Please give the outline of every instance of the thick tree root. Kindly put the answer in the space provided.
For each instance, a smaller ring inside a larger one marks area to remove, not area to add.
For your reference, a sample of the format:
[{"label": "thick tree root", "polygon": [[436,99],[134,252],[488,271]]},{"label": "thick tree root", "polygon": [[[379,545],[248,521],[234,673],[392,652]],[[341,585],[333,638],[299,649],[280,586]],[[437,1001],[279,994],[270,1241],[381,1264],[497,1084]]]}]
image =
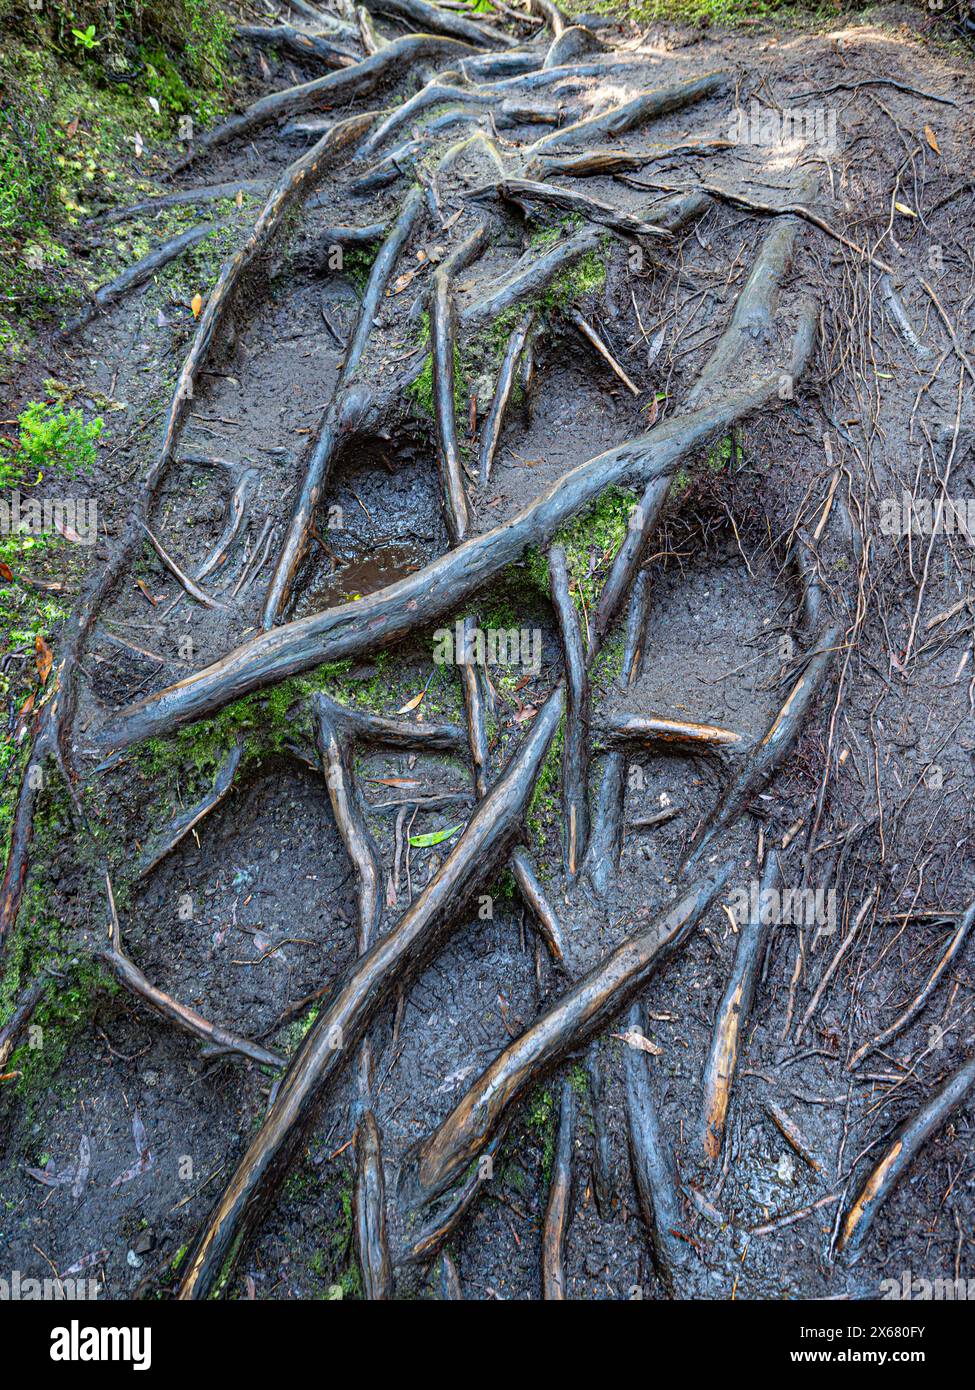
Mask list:
[{"label": "thick tree root", "polygon": [[662,751],[673,750],[704,753],[727,748],[741,749],[749,742],[743,734],[724,727],[681,720],[658,714],[630,715],[623,712],[601,716],[597,726],[597,734],[601,742],[611,746],[641,745]]},{"label": "thick tree root", "polygon": [[475,200],[498,198],[516,205],[526,211],[534,204],[552,207],[613,230],[627,236],[640,236],[670,241],[673,234],[658,225],[620,211],[608,204],[600,202],[585,195],[553,185],[524,179],[506,178],[497,183],[473,190],[466,195]]},{"label": "thick tree root", "polygon": [[440,1262],[439,1296],[441,1301],[463,1301],[464,1297],[457,1267],[447,1251],[441,1253]]},{"label": "thick tree root", "polygon": [[[677,419],[666,420],[648,433],[574,468],[508,523],[469,540],[391,587],[379,590],[354,603],[338,606],[262,633],[204,670],[117,713],[92,739],[95,749],[123,748],[148,737],[160,736],[209,713],[253,690],[328,661],[372,651],[455,610],[532,545],[544,546],[566,522],[587,506],[609,486],[626,481],[658,484],[663,492],[681,458],[778,395],[778,375]],[[812,346],[812,333],[803,335],[792,363],[793,375],[798,376]]]},{"label": "thick tree root", "polygon": [[529,159],[555,148],[584,144],[595,138],[615,138],[629,130],[699,101],[724,95],[730,90],[731,82],[727,73],[716,72],[687,82],[664,88],[642,92],[628,101],[600,115],[582,120],[538,140],[524,151]]},{"label": "thick tree root", "polygon": [[[480,1076],[435,1133],[414,1147],[404,1162],[399,1186],[405,1227],[410,1232],[402,1258],[406,1261],[427,1259],[452,1230],[478,1192],[481,1161],[494,1156],[510,1121],[515,1102],[568,1052],[577,1049],[604,1027],[646,983],[655,970],[682,945],[726,882],[731,866],[726,866],[714,877],[700,880],[680,901],[657,917],[650,926],[630,936],[516,1040]],[[421,1228],[418,1220],[443,1197],[443,1201]]]},{"label": "thick tree root", "polygon": [[356,54],[331,42],[322,35],[299,29],[285,23],[279,23],[272,25],[238,25],[235,32],[238,39],[262,47],[281,49],[306,62],[316,62],[331,69],[346,67],[359,61]]},{"label": "thick tree root", "polygon": [[553,1161],[552,1174],[541,1239],[542,1294],[545,1301],[564,1301],[567,1296],[565,1265],[565,1243],[571,1212],[572,1169],[575,1129],[575,1094],[571,1080],[567,1078],[562,1081],[558,1133]]},{"label": "thick tree root", "polygon": [[[663,1134],[653,1094],[648,1056],[641,1048],[627,1045],[624,1051],[625,1094],[631,1165],[639,1206],[648,1234],[656,1271],[671,1297],[680,1297],[679,1276],[691,1258],[691,1247],[680,1235],[684,1219],[672,1153]],[[627,1020],[628,1032],[644,1033],[644,1013],[638,1001],[633,1002]]]},{"label": "thick tree root", "polygon": [[455,363],[456,327],[448,273],[441,269],[434,274],[430,298],[430,321],[433,387],[439,462],[446,524],[451,545],[457,546],[466,538],[469,527],[469,512],[457,436],[455,413]]},{"label": "thick tree root", "polygon": [[16,1048],[20,1034],[29,1024],[37,1007],[44,995],[48,982],[47,977],[42,975],[22,990],[15,1001],[9,1018],[0,1030],[0,1074],[5,1071],[10,1058]]},{"label": "thick tree root", "polygon": [[270,185],[267,179],[249,180],[245,179],[200,186],[186,190],[182,190],[152,198],[90,218],[85,225],[90,227],[105,228],[136,218],[149,218],[174,206],[187,205],[200,206],[236,197],[237,194],[266,194]]},{"label": "thick tree root", "polygon": [[770,924],[763,918],[762,903],[780,887],[781,869],[777,852],[769,850],[761,881],[758,911],[740,925],[733,967],[716,1014],[708,1052],[703,1071],[704,1150],[709,1158],[716,1159],[720,1153],[743,1030],[747,1025],[764,959]]},{"label": "thick tree root", "polygon": [[552,545],[549,554],[552,601],[557,617],[566,675],[567,693],[562,765],[561,790],[564,820],[563,851],[566,875],[570,883],[574,881],[584,858],[589,838],[588,778],[590,693],[585,651],[573,600],[570,593],[566,556],[562,546]]},{"label": "thick tree root", "polygon": [[[598,791],[595,798],[591,833],[586,860],[586,873],[594,889],[602,896],[606,896],[618,868],[622,848],[625,792],[625,759],[623,753],[613,750],[601,760]],[[621,678],[624,686],[630,687],[641,675],[650,592],[649,574],[644,570],[639,570],[634,581],[629,609]],[[619,554],[631,543],[629,536]]]},{"label": "thick tree root", "polygon": [[968,1058],[920,1108],[905,1120],[885,1147],[883,1156],[870,1172],[844,1216],[836,1248],[855,1260],[862,1253],[863,1245],[877,1214],[924,1145],[949,1119],[970,1094],[975,1083],[975,1058]]},{"label": "thick tree root", "polygon": [[374,55],[352,66],[261,98],[245,110],[196,140],[188,153],[173,169],[173,173],[179,173],[205,154],[230,140],[245,137],[271,121],[294,116],[319,107],[339,107],[351,98],[368,95],[388,80],[398,78],[411,64],[435,58],[460,58],[470,51],[470,45],[450,38],[426,34],[410,34],[392,42]]},{"label": "thick tree root", "polygon": [[476,47],[510,48],[515,46],[516,41],[503,32],[474,22],[422,0],[365,0],[366,8],[381,14],[395,14],[411,21],[423,32],[444,34]]},{"label": "thick tree root", "polygon": [[599,1053],[599,1044],[598,1040],[591,1045],[587,1058],[587,1067],[593,1126],[593,1159],[592,1170],[593,1188],[598,1212],[604,1220],[609,1220],[616,1205],[605,1089],[605,1072]]},{"label": "thick tree root", "polygon": [[164,832],[149,843],[138,860],[134,877],[136,881],[145,877],[169,854],[180,844],[187,834],[226,799],[232,788],[243,753],[243,745],[238,741],[225,757],[218,769],[213,786],[199,801],[174,818]]},{"label": "thick tree root", "polygon": [[218,222],[198,225],[155,247],[141,259],[125,269],[120,275],[97,290],[90,304],[81,312],[66,323],[61,331],[61,337],[68,337],[90,322],[98,313],[116,303],[127,293],[145,283],[158,271],[220,228]]},{"label": "thick tree root", "polygon": [[957,926],[945,950],[920,991],[889,1027],[858,1049],[848,1061],[848,1070],[854,1070],[866,1058],[904,1031],[921,1013],[945,973],[960,953],[975,922],[975,903],[971,903],[960,915]]}]

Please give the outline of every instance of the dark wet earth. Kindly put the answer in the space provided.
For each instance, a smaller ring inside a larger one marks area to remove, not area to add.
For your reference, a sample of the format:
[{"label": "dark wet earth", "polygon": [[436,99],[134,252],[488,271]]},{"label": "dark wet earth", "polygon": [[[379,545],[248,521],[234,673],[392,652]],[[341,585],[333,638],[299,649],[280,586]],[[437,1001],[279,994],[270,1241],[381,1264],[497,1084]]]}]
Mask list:
[{"label": "dark wet earth", "polygon": [[[820,939],[795,985],[796,935],[774,932],[743,1047],[722,1158],[706,1163],[701,1140],[701,1069],[737,942],[729,913],[718,907],[643,993],[654,1095],[683,1188],[690,1261],[679,1296],[710,1299],[869,1298],[889,1275],[972,1276],[975,1170],[970,1102],[935,1136],[883,1210],[856,1265],[831,1253],[837,1215],[869,1155],[973,1047],[971,963],[962,954],[921,1018],[853,1077],[844,1064],[851,1048],[879,1031],[920,987],[948,937],[936,916],[973,898],[971,617],[922,636],[920,659],[898,670],[923,564],[865,526],[872,553],[831,532],[828,596],[860,645],[784,765],[720,844],[738,885],[757,878],[757,842],[789,845],[798,874],[825,766],[832,770],[813,855],[836,899],[841,933],[876,887],[878,906],[799,1043],[786,1015],[802,1017],[840,938]],[[838,457],[852,516],[914,479],[935,488],[940,463],[918,457],[924,436],[954,426],[959,370],[939,320],[915,298],[912,310],[949,365],[926,391],[918,430],[910,416],[924,379],[886,319],[868,323],[861,268],[836,242],[808,236],[782,294],[780,338],[730,369],[741,380],[788,342],[800,295],[813,287],[823,306],[820,351],[806,385],[742,427],[724,468],[707,449],[688,462],[650,547],[651,600],[641,680],[621,689],[619,627],[593,679],[595,715],[661,713],[761,735],[779,707],[802,650],[799,589],[784,556],[796,515],[813,528]],[[117,879],[125,945],[151,980],[210,1019],[288,1055],[355,954],[356,886],[317,767],[304,693],[247,712],[247,752],[231,794],[140,884],[130,870],[147,838],[212,784],[216,761],[187,735],[102,769],[82,758],[92,812]],[[54,1066],[29,1073],[0,1094],[0,1244],[6,1264],[35,1276],[95,1269],[108,1298],[165,1295],[276,1091],[271,1070],[202,1049],[103,980],[92,986]],[[640,752],[627,756],[626,841],[608,899],[562,877],[558,787],[530,814],[525,837],[564,928],[565,967],[550,961],[506,873],[490,888],[491,916],[467,919],[374,1028],[375,1105],[391,1202],[402,1155],[440,1122],[488,1062],[640,921],[672,901],[682,852],[745,753],[703,758]],[[608,278],[582,302],[641,388],[635,399],[555,311],[539,334],[535,390],[511,408],[488,488],[469,483],[476,532],[504,523],[573,467],[674,413],[726,322],[767,226],[719,205],[658,266],[631,281],[619,250],[604,250]],[[323,226],[368,223],[394,215],[404,184],[360,200],[336,177],[244,298],[195,399],[177,452],[214,454],[258,470],[247,528],[214,589],[226,599],[269,533],[279,537],[343,354],[321,314],[347,339],[362,286],[351,276],[322,275],[316,251]],[[540,1235],[548,1196],[561,1076],[570,1075],[578,1101],[566,1267],[568,1296],[588,1300],[664,1297],[632,1186],[623,1091],[623,1019],[592,1044],[606,1081],[596,1105],[584,1049],[532,1089],[506,1138],[492,1182],[450,1243],[466,1299],[540,1299]],[[333,470],[290,618],[358,599],[415,572],[448,548],[430,420],[414,405],[388,430],[351,442]],[[351,1220],[356,1091],[347,1074],[329,1095],[225,1293],[238,1298],[354,1298],[360,1291]],[[78,739],[108,711],[204,666],[257,630],[269,565],[223,609],[199,608],[148,551],[104,613],[87,661]],[[111,534],[126,516],[126,490],[145,464],[154,420],[190,338],[185,315],[159,326],[166,284],[153,284],[90,329],[70,361],[92,386],[124,401],[98,481]],[[408,838],[465,824],[472,774],[462,758],[366,751],[355,768],[384,871],[384,933],[435,873],[452,842],[410,847]],[[780,94],[886,63],[923,87],[975,99],[975,86],[948,55],[893,45],[883,24],[834,40],[808,32],[760,40],[760,58]],[[373,712],[464,722],[457,672],[432,662],[429,631],[321,677],[334,699]],[[500,708],[491,759],[497,773],[562,670],[553,612],[529,556],[478,597],[480,614],[541,632],[541,670],[492,672]],[[63,946],[78,961],[104,934],[104,908],[63,805],[51,803],[57,849],[38,864]],[[174,464],[154,503],[153,526],[187,568],[203,559],[220,531],[228,488],[219,469]],[[651,31],[611,96],[725,65],[755,72],[754,44]],[[746,147],[708,160],[707,178],[767,200],[793,193],[795,164]],[[387,379],[416,352],[412,290],[385,301],[363,373]],[[843,181],[864,157],[891,178],[890,119],[868,104],[842,109],[848,145],[830,173]],[[925,623],[971,591],[971,547],[937,551],[923,589]],[[460,193],[485,175],[473,166],[441,191],[442,223],[425,222],[406,255],[459,242],[473,223]],[[469,275],[472,295],[526,249],[523,223],[497,213],[491,254]],[[728,112],[716,102],[656,122],[652,142],[720,134]],[[970,156],[968,119],[959,108],[933,107],[953,186]],[[950,257],[941,295],[971,331],[970,265]],[[971,394],[964,396],[952,492],[975,480]],[[231,145],[213,159],[205,178],[254,177],[254,151]],[[587,179],[585,192],[633,211],[652,196],[616,180]],[[472,375],[458,420],[467,454],[486,410],[482,384]],[[437,1297],[435,1269],[400,1268],[397,1296]],[[819,1167],[802,1160],[769,1117],[770,1100],[794,1119]],[[596,524],[576,536],[598,588],[608,561]],[[688,161],[640,175],[661,185],[692,184],[703,171]],[[607,1129],[612,1189],[596,1202],[596,1132]],[[948,185],[940,166],[911,195],[931,210]],[[910,96],[885,93],[896,126],[919,126]],[[297,151],[263,135],[256,148],[271,171]],[[92,1156],[84,1182],[53,1181],[78,1165],[85,1140]],[[924,265],[924,247],[901,230],[905,264]],[[863,207],[845,226],[849,237],[877,231]],[[665,809],[676,813],[652,827],[633,825]],[[933,761],[943,778],[914,790]]]}]

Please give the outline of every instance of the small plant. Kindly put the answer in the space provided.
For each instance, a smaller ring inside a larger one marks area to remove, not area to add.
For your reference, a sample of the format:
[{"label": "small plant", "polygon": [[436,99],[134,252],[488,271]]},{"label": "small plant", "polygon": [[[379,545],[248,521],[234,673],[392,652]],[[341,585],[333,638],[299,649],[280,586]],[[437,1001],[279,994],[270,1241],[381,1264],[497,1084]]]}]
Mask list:
[{"label": "small plant", "polygon": [[77,47],[82,47],[87,51],[91,51],[101,46],[100,40],[95,38],[95,25],[88,25],[84,31],[76,29],[72,29],[72,33]]},{"label": "small plant", "polygon": [[66,411],[60,406],[41,402],[31,402],[19,416],[19,449],[15,459],[0,458],[0,485],[6,485],[24,476],[42,477],[45,471],[61,469],[69,476],[92,468],[96,459],[96,443],[103,431],[103,419],[97,417],[86,423],[80,409],[76,408]]}]

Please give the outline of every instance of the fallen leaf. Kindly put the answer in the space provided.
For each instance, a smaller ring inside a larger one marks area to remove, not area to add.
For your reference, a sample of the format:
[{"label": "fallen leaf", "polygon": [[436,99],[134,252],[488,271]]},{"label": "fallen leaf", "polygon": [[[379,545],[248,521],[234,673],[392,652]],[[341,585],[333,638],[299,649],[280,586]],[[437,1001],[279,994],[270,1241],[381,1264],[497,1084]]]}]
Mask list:
[{"label": "fallen leaf", "polygon": [[399,715],[406,714],[417,708],[423,700],[426,693],[426,688],[421,693],[409,701],[402,707],[395,712]]},{"label": "fallen leaf", "polygon": [[68,138],[74,138],[77,132],[79,125],[79,118],[76,117],[69,122],[66,128],[66,134]]},{"label": "fallen leaf", "polygon": [[158,117],[161,113],[160,103],[157,98],[150,96],[148,99],[148,103],[150,107]]},{"label": "fallen leaf", "polygon": [[924,134],[928,144],[933,151],[940,155],[941,153],[935,133],[930,125],[924,125]]},{"label": "fallen leaf", "polygon": [[136,157],[141,159],[144,147],[143,139],[140,132],[136,132],[134,139],[134,148]]},{"label": "fallen leaf", "polygon": [[531,705],[527,705],[520,708],[513,717],[515,722],[524,722],[533,718],[537,713],[537,708]]},{"label": "fallen leaf", "polygon": [[12,571],[6,563],[0,561],[0,578],[8,582],[13,582],[14,576]]},{"label": "fallen leaf", "polygon": [[42,685],[46,682],[53,663],[53,654],[50,647],[39,633],[35,638],[35,659],[38,672]]},{"label": "fallen leaf", "polygon": [[905,216],[916,218],[917,214],[905,204],[895,201],[894,206],[896,211]]},{"label": "fallen leaf", "polygon": [[238,190],[235,196],[235,203],[238,208],[241,208],[243,204],[243,190]]},{"label": "fallen leaf", "polygon": [[409,837],[409,845],[419,848],[429,847],[440,843],[450,838],[463,827],[459,824],[449,829]]},{"label": "fallen leaf", "polygon": [[202,307],[203,302],[201,294],[199,292],[193,296],[191,303],[191,308],[195,319],[199,317]]},{"label": "fallen leaf", "polygon": [[637,1029],[629,1029],[624,1033],[610,1035],[613,1037],[624,1042],[634,1049],[643,1051],[655,1056],[663,1055],[663,1050],[648,1039]]},{"label": "fallen leaf", "polygon": [[136,582],[137,586],[146,598],[153,606],[157,605],[158,601],[152,594],[148,587],[142,579],[137,579]]}]

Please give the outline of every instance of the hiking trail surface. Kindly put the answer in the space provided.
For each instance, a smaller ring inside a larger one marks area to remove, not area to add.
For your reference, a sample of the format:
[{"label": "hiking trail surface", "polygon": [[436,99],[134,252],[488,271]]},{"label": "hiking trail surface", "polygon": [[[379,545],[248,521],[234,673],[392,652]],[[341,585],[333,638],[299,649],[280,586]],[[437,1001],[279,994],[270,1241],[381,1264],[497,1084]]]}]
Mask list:
[{"label": "hiking trail surface", "polygon": [[[960,50],[921,41],[915,12],[898,6],[833,26],[711,32],[564,14],[549,0],[486,6],[350,0],[243,17],[235,113],[181,145],[154,201],[95,204],[89,234],[181,209],[180,226],[83,306],[49,349],[58,377],[116,405],[90,481],[100,528],[28,710],[11,709],[24,748],[0,904],[0,1240],[22,1277],[98,1278],[106,1298],[738,1299],[876,1297],[886,1278],[973,1278],[975,1018],[973,1014],[975,582],[975,262],[972,245],[974,72]],[[217,236],[221,267],[198,285],[182,259]]]}]

